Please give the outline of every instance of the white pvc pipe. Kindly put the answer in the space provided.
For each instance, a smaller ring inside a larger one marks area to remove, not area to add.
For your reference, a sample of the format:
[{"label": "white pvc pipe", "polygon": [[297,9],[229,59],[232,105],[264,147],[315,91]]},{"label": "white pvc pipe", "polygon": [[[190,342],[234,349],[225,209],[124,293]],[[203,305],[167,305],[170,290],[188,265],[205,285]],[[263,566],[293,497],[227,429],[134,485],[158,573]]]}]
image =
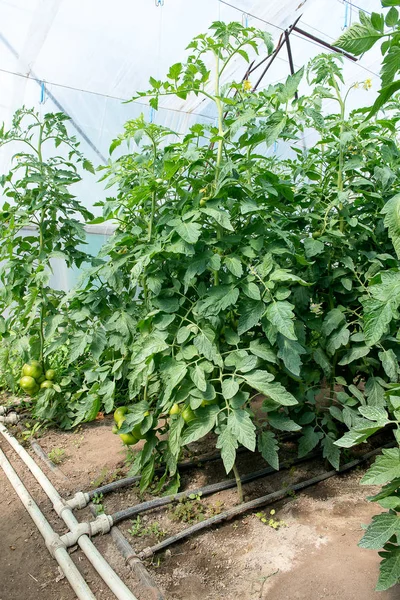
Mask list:
[{"label": "white pvc pipe", "polygon": [[[79,524],[70,507],[65,503],[56,489],[40,468],[27,452],[12,435],[10,435],[6,428],[0,422],[0,432],[7,440],[29,469],[51,501],[55,510],[67,526],[72,532]],[[88,559],[110,589],[119,600],[138,600],[123,582],[96,548],[87,535],[81,535],[78,540],[78,544]]]},{"label": "white pvc pipe", "polygon": [[[0,448],[0,465],[18,496],[28,512],[44,539],[47,546],[49,546],[56,541],[59,537],[54,531],[47,520],[34,501],[4,454]],[[59,546],[54,551],[53,555],[71,585],[79,600],[97,600],[93,594],[75,565],[69,555],[65,547]]]}]

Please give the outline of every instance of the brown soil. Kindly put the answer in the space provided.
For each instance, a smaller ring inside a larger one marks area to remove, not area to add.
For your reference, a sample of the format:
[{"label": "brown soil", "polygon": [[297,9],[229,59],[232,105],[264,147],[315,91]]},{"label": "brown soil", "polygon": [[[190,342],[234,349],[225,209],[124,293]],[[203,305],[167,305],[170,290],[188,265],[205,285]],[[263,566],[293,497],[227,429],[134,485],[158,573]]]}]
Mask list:
[{"label": "brown soil", "polygon": [[[147,561],[147,566],[168,600],[294,600],[394,600],[399,598],[400,586],[379,594],[374,591],[380,559],[376,552],[359,549],[356,544],[362,535],[361,524],[367,523],[378,508],[363,499],[374,489],[359,487],[362,470],[328,480],[276,505],[274,519],[285,523],[277,530],[263,523],[255,513],[236,519],[174,546]],[[28,598],[46,600],[72,600],[75,596],[65,579],[61,579],[55,562],[50,556],[40,535],[0,469],[0,540],[0,600],[24,600]],[[126,474],[125,453],[117,437],[111,433],[110,418],[83,427],[74,433],[47,431],[38,441],[47,454],[57,448],[65,452],[60,468],[68,478],[59,477],[48,469],[32,451],[31,454],[64,496],[95,487]],[[132,522],[124,522],[119,526],[137,551],[158,542],[160,538],[154,531],[154,527],[171,535],[188,525],[172,518],[173,509],[169,508],[142,514],[140,532],[153,525],[153,533],[139,537],[128,534]],[[257,497],[321,472],[325,466],[319,461],[314,461],[245,486],[246,499]],[[46,498],[26,469],[10,449],[6,441],[0,435],[0,445],[52,525],[60,534],[64,530]],[[109,536],[95,539],[96,545],[140,600],[150,600],[149,596],[126,566]],[[217,461],[192,471],[184,471],[182,479],[184,488],[198,487],[224,478],[222,467]],[[150,494],[140,494],[136,485],[128,489],[106,496],[103,500],[106,512],[111,513],[150,498]],[[77,549],[72,554],[73,560],[84,574],[98,600],[110,600],[114,597]],[[236,504],[236,490],[228,490],[201,501],[207,516]],[[242,454],[239,461],[240,472],[244,473],[263,467],[258,456]],[[289,457],[294,447],[286,444],[286,453]],[[82,519],[88,514],[86,510],[76,513]],[[271,506],[262,511],[269,519]]]}]

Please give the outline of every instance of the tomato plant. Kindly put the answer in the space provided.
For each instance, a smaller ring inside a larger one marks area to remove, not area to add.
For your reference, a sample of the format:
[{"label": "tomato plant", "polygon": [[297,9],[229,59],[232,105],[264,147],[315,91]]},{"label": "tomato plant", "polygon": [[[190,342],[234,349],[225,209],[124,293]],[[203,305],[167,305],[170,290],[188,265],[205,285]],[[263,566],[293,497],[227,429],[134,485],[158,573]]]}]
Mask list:
[{"label": "tomato plant", "polygon": [[[90,220],[92,216],[69,191],[69,187],[82,179],[76,165],[94,173],[92,165],[79,151],[77,141],[68,134],[65,114],[46,114],[42,119],[35,111],[22,108],[15,113],[10,130],[6,131],[3,126],[0,131],[0,146],[11,144],[15,152],[9,173],[0,178],[5,200],[1,209],[0,256],[1,264],[0,279],[2,284],[0,298],[2,349],[2,370],[8,384],[15,386],[14,380],[16,373],[10,373],[10,364],[13,355],[17,357],[18,370],[30,358],[36,358],[45,371],[47,366],[46,350],[46,340],[67,318],[60,308],[63,292],[50,288],[49,281],[55,259],[63,260],[68,267],[79,266],[89,260],[87,254],[79,248],[86,241],[82,221]],[[55,411],[50,410],[46,400],[38,413],[50,419]],[[52,389],[43,396],[47,400],[55,393]],[[54,148],[61,154],[55,155]]]},{"label": "tomato plant", "polygon": [[[269,34],[234,23],[214,23],[208,33],[194,38],[186,61],[172,65],[164,82],[150,77],[150,89],[134,97],[147,98],[155,111],[170,94],[187,101],[193,94],[212,104],[217,116],[215,124],[195,124],[183,135],[140,118],[126,122],[123,133],[111,143],[109,164],[101,168],[101,182],[117,193],[102,203],[103,216],[91,222],[111,221],[117,229],[83,275],[79,286],[65,296],[49,288],[50,259],[62,252],[68,264],[80,265],[88,259],[77,247],[83,238],[82,225],[71,213],[86,221],[92,217],[65,189],[80,178],[73,160],[92,170],[66,132],[61,115],[47,115],[43,122],[29,110],[18,112],[12,131],[1,135],[5,142],[18,140],[29,147],[1,183],[14,202],[3,206],[4,235],[1,250],[3,291],[1,309],[9,311],[0,323],[3,341],[11,340],[24,360],[35,356],[43,363],[48,386],[34,410],[41,418],[57,418],[64,428],[93,419],[102,408],[107,414],[116,408],[114,431],[127,446],[144,439],[143,449],[135,455],[132,472],[141,474],[142,491],[151,483],[156,466],[166,466],[157,489],[172,492],[179,487],[178,461],[184,446],[208,436],[220,451],[227,472],[233,471],[239,483],[236,455],[239,446],[258,451],[271,466],[278,470],[281,432],[298,432],[298,456],[304,456],[317,447],[335,468],[340,467],[341,449],[361,442],[386,425],[394,427],[399,442],[400,202],[399,99],[395,96],[399,21],[395,0],[384,0],[388,14],[364,16],[337,41],[346,50],[361,54],[384,36],[383,88],[372,110],[368,107],[349,112],[346,102],[354,87],[362,86],[368,99],[369,79],[344,89],[340,57],[322,54],[284,81],[255,92],[247,78],[237,83],[227,77],[233,61],[243,61],[243,71],[258,51],[272,52]],[[379,590],[394,584],[399,579],[398,450],[387,450],[365,480],[386,486],[374,499],[390,512],[374,520],[361,544],[385,549]],[[43,159],[40,145],[53,140],[73,148],[69,158]],[[288,150],[283,159],[272,151],[277,140]],[[27,224],[36,234],[22,238],[18,233]],[[38,385],[27,370],[26,390]],[[300,94],[304,77],[312,90],[306,95]],[[34,119],[24,131],[20,125],[22,118]],[[60,398],[56,386],[64,391],[58,405],[48,400]],[[312,136],[313,144],[304,144],[305,136]],[[379,538],[381,525],[387,533]]]},{"label": "tomato plant", "polygon": [[[348,448],[363,442],[376,432],[390,425],[393,430],[397,447],[384,450],[361,480],[362,485],[383,485],[381,492],[367,499],[381,505],[387,512],[374,516],[359,544],[363,548],[379,550],[382,558],[377,590],[383,591],[400,582],[400,444],[399,359],[399,297],[400,222],[399,218],[400,198],[397,182],[398,146],[396,137],[385,148],[385,165],[377,166],[376,156],[369,171],[379,183],[380,193],[374,196],[374,204],[378,204],[379,210],[378,223],[387,228],[394,249],[381,246],[381,253],[372,256],[373,262],[367,272],[369,276],[362,283],[359,300],[362,306],[363,340],[369,356],[375,348],[375,360],[382,367],[387,380],[374,376],[367,381],[367,405],[359,407],[357,413],[345,422],[350,430],[336,442],[336,446]],[[382,7],[390,7],[386,14],[373,13],[369,16],[360,11],[360,22],[355,24],[339,38],[337,45],[358,55],[370,49],[377,41],[384,40],[381,47],[384,57],[381,71],[382,87],[374,104],[368,112],[369,119],[384,108],[386,114],[376,121],[376,125],[364,121],[364,129],[374,132],[374,138],[381,138],[388,125],[396,132],[398,113],[398,100],[394,95],[400,88],[400,82],[394,80],[399,70],[400,23],[397,0],[382,0]],[[395,118],[388,122],[386,116],[394,114]],[[370,368],[376,371],[376,366],[370,362]]]},{"label": "tomato plant", "polygon": [[[138,96],[147,96],[155,109],[163,96],[173,94],[185,99],[191,94],[203,95],[215,104],[219,123],[211,126],[196,124],[184,137],[140,118],[126,124],[124,133],[111,144],[110,152],[127,145],[129,150],[105,168],[104,179],[109,186],[118,185],[118,195],[104,203],[104,218],[118,221],[117,231],[103,251],[104,258],[89,272],[90,282],[80,298],[91,311],[89,330],[85,320],[70,342],[83,356],[89,350],[86,372],[95,387],[104,383],[106,407],[111,411],[115,398],[132,404],[121,428],[122,435],[139,426],[146,445],[136,458],[134,470],[142,472],[142,489],[148,485],[157,462],[164,461],[176,487],[179,482],[176,466],[182,447],[214,431],[227,472],[234,468],[238,445],[258,450],[271,465],[278,469],[279,431],[300,431],[299,456],[303,456],[320,444],[327,459],[338,469],[341,450],[333,443],[356,417],[359,404],[383,402],[384,385],[393,375],[388,364],[392,341],[379,346],[364,337],[363,296],[371,280],[384,267],[398,265],[381,212],[398,184],[398,154],[396,146],[397,113],[375,123],[365,123],[363,110],[347,115],[345,94],[340,93],[342,78],[339,60],[324,55],[309,64],[306,77],[314,88],[311,96],[294,97],[305,71],[289,76],[285,82],[253,94],[243,83],[220,83],[231,59],[239,54],[246,63],[249,51],[266,42],[265,34],[233,24],[215,23],[212,36],[200,35],[189,47],[192,53],[185,64],[172,65],[165,82],[150,79],[151,89]],[[289,144],[300,143],[304,131],[312,131],[318,141],[308,153],[295,146],[291,159],[279,161],[267,152],[278,138]],[[338,112],[324,116],[322,106],[326,98],[337,102]],[[262,415],[253,411],[253,400],[264,395]],[[93,293],[95,279],[101,281],[100,292]],[[168,440],[160,440],[158,433],[168,433]]]}]

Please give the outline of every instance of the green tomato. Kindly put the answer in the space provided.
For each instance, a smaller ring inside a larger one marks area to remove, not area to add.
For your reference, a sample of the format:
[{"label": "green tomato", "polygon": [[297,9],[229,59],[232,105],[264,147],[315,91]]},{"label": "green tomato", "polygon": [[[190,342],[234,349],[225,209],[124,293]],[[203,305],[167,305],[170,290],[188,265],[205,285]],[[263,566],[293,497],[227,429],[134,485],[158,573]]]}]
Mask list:
[{"label": "green tomato", "polygon": [[174,403],[169,412],[170,415],[175,415],[180,414],[181,411],[179,405],[180,404]]},{"label": "green tomato", "polygon": [[29,363],[30,365],[35,366],[41,368],[42,368],[41,362],[37,360],[31,360]]},{"label": "green tomato", "polygon": [[21,388],[25,390],[25,391],[34,389],[37,384],[35,380],[32,376],[26,375],[25,375],[19,380],[19,384]]},{"label": "green tomato", "polygon": [[118,426],[116,425],[118,424],[114,424],[112,428],[112,433],[114,434],[118,434],[119,430]]},{"label": "green tomato", "polygon": [[48,380],[53,380],[55,378],[56,374],[55,370],[53,369],[47,369],[45,373],[45,378]]},{"label": "green tomato", "polygon": [[41,366],[36,364],[25,364],[23,367],[22,372],[23,376],[28,376],[33,378],[36,380],[38,379],[42,376],[43,372]]},{"label": "green tomato", "polygon": [[186,406],[182,412],[182,416],[185,422],[188,423],[189,423],[195,419],[196,417],[195,413],[193,411],[190,406]]},{"label": "green tomato", "polygon": [[144,436],[141,432],[141,424],[138,424],[132,429],[131,434],[139,440],[144,438]]},{"label": "green tomato", "polygon": [[137,437],[130,433],[122,433],[124,434],[119,434],[119,436],[122,441],[125,445],[133,445],[137,443],[139,441]]},{"label": "green tomato", "polygon": [[[132,430],[132,435],[133,435],[139,439],[144,439],[145,436],[146,435],[141,433],[141,427],[142,423],[138,423],[140,424],[135,425]],[[144,418],[150,415],[149,411],[147,411],[143,414],[143,418]]]},{"label": "green tomato", "polygon": [[121,420],[122,418],[122,421],[125,420],[124,414],[125,415],[128,411],[128,407],[124,406],[117,408],[114,413],[114,419],[116,423],[120,426],[119,423]]},{"label": "green tomato", "polygon": [[40,384],[40,388],[43,389],[48,389],[53,387],[53,382],[49,380],[45,380]]}]

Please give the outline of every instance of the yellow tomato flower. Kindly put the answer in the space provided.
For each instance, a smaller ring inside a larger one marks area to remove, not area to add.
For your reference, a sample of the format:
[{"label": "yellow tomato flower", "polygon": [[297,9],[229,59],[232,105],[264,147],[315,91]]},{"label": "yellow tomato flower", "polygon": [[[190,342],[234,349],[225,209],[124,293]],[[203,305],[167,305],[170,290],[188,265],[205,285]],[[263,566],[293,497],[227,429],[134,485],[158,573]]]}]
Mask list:
[{"label": "yellow tomato flower", "polygon": [[252,88],[251,82],[248,80],[244,80],[243,83],[243,87],[245,91],[250,91]]},{"label": "yellow tomato flower", "polygon": [[364,83],[363,86],[364,89],[367,90],[371,89],[372,87],[372,80],[369,78],[367,78]]}]

